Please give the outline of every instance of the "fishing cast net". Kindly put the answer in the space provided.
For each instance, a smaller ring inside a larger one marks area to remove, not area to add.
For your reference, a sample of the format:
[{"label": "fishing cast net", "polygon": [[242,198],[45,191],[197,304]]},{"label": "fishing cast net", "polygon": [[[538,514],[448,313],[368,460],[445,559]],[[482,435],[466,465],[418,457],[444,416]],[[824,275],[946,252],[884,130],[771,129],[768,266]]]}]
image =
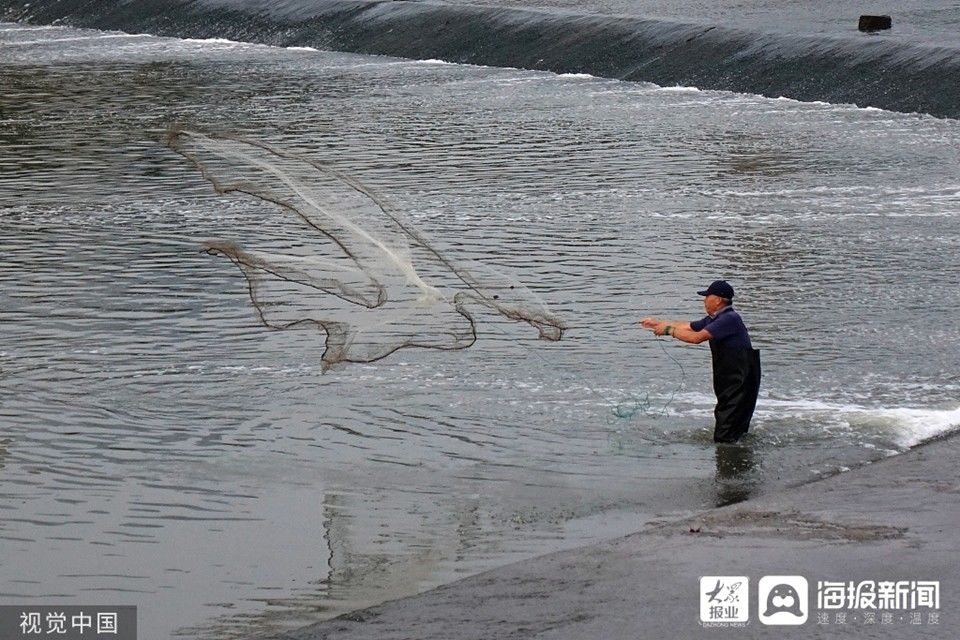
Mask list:
[{"label": "fishing cast net", "polygon": [[477,340],[476,310],[486,310],[511,320],[524,321],[537,329],[540,338],[558,342],[566,327],[525,285],[478,262],[452,259],[424,237],[388,203],[356,179],[332,167],[260,142],[229,135],[214,135],[173,128],[166,137],[167,145],[192,163],[219,194],[241,193],[273,204],[264,216],[283,216],[300,228],[287,242],[272,248],[246,248],[230,241],[212,241],[203,246],[206,252],[228,258],[239,268],[248,282],[249,296],[261,324],[272,329],[313,328],[325,332],[324,370],[339,363],[370,363],[407,347],[449,350],[469,348]]}]

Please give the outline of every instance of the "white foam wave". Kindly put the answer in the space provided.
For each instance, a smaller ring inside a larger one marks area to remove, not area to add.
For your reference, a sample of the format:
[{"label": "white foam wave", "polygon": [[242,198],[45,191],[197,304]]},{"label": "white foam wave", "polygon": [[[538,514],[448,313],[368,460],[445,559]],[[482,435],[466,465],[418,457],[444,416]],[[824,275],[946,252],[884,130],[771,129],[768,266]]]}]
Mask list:
[{"label": "white foam wave", "polygon": [[8,46],[12,47],[30,45],[58,45],[69,42],[82,42],[112,39],[121,39],[142,38],[143,36],[133,34],[117,33],[111,33],[93,36],[83,36],[63,38],[52,38],[40,40],[26,40],[6,42],[0,42],[0,46]]},{"label": "white foam wave", "polygon": [[765,96],[761,94],[714,89],[703,90],[693,86],[661,86],[654,83],[641,82],[641,84],[651,87],[658,91],[683,93],[688,92],[701,92],[717,96],[722,96],[726,99],[733,98],[753,103],[767,102],[771,103],[786,102],[791,103],[801,109],[813,107],[838,111],[844,111],[877,112],[893,119],[914,118],[921,118],[937,120],[952,120],[952,118],[941,117],[923,113],[913,112],[908,113],[889,110],[871,106],[862,107],[856,104],[839,102],[833,103],[816,100],[810,101],[779,96],[775,98]]},{"label": "white foam wave", "polygon": [[[960,406],[949,408],[889,407],[870,407],[859,405],[810,399],[777,399],[760,397],[755,414],[759,421],[767,422],[800,419],[812,420],[822,424],[825,433],[840,431],[855,432],[864,436],[879,435],[902,449],[907,449],[928,440],[960,429]],[[707,394],[687,393],[680,400],[692,408],[685,410],[671,409],[672,413],[702,414],[713,406],[715,399]]]},{"label": "white foam wave", "polygon": [[780,401],[765,399],[758,403],[757,415],[763,417],[825,418],[825,430],[829,431],[839,425],[864,435],[884,433],[898,446],[907,449],[925,441],[960,428],[960,407],[949,409],[940,408],[886,407],[867,407],[843,404],[835,404],[817,401]]},{"label": "white foam wave", "polygon": [[657,86],[660,91],[669,92],[685,92],[700,93],[703,91],[697,87],[679,86],[680,85],[672,86],[668,86],[662,87],[658,85],[653,86]]},{"label": "white foam wave", "polygon": [[902,435],[900,444],[907,447],[911,447],[922,442],[955,430],[960,426],[960,407],[954,409],[936,410],[907,408],[887,409],[879,413],[878,418],[893,421]]},{"label": "white foam wave", "polygon": [[813,105],[825,107],[837,107],[838,105],[832,103],[814,100],[806,101],[802,101],[784,96],[780,96],[772,100],[779,102],[786,102],[801,105]]},{"label": "white foam wave", "polygon": [[9,32],[30,31],[41,31],[58,30],[60,31],[73,30],[69,27],[57,25],[40,25],[20,26],[15,23],[4,23],[0,22],[0,31],[5,33]]},{"label": "white foam wave", "polygon": [[223,38],[209,38],[203,39],[189,38],[179,39],[184,42],[203,44],[233,45],[238,46],[267,46],[241,42]]}]

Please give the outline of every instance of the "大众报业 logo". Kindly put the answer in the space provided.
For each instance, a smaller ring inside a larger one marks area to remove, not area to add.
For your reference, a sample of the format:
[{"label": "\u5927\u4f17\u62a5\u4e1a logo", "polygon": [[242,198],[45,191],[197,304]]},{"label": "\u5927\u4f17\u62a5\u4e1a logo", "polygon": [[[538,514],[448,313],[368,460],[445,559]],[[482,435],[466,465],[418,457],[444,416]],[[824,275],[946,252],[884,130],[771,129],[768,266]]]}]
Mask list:
[{"label": "\u5927\u4f17\u62a5\u4e1a logo", "polygon": [[702,576],[700,580],[700,622],[705,626],[721,626],[748,622],[749,612],[748,580],[746,576]]}]

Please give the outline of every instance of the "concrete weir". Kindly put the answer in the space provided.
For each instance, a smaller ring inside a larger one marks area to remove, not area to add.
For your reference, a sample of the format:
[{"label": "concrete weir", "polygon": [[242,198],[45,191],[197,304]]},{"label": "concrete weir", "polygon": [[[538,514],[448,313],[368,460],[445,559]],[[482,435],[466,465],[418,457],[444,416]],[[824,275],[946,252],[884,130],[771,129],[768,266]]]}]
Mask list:
[{"label": "concrete weir", "polygon": [[0,0],[0,19],[192,38],[223,38],[281,46],[305,46],[340,51],[553,71],[694,87],[834,103],[960,118],[960,47],[927,45],[870,36],[853,31],[850,35],[768,33],[714,24],[692,24],[636,17],[577,14],[513,8],[414,2],[269,0],[104,0],[93,4],[87,0]]}]

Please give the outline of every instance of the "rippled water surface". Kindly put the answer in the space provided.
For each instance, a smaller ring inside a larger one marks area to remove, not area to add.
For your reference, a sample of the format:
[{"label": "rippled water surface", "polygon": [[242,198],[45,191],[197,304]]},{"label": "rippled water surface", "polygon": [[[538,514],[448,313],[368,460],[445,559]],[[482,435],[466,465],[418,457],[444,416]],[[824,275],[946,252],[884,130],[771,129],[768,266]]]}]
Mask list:
[{"label": "rippled water surface", "polygon": [[[930,117],[535,72],[7,24],[0,26],[0,590],[3,601],[139,604],[142,637],[233,637],[300,624],[415,591],[512,560],[631,531],[657,517],[737,500],[886,456],[960,424],[960,341],[954,319],[960,300],[960,123]],[[275,247],[300,245],[305,231],[276,209],[242,195],[218,196],[188,163],[160,143],[169,124],[245,135],[341,168],[383,194],[444,252],[507,272],[537,293],[571,328],[558,344],[538,340],[532,327],[483,315],[477,345],[455,352],[403,350],[380,362],[320,371],[323,337],[317,330],[269,331],[257,323],[241,273],[229,262],[198,251],[211,238]],[[654,339],[635,324],[645,314],[694,319],[703,311],[696,290],[719,276],[736,284],[738,305],[762,351],[765,375],[758,414],[744,450],[713,447],[708,349]]]}]

